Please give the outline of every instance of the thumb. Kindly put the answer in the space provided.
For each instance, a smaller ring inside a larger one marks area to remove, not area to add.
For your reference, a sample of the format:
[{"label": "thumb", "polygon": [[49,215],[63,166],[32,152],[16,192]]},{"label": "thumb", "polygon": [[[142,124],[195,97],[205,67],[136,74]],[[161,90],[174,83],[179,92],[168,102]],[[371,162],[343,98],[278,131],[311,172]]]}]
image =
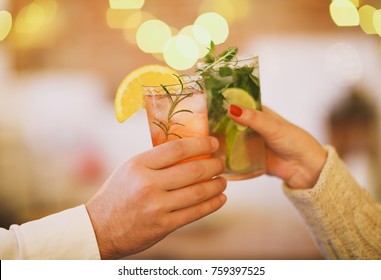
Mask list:
[{"label": "thumb", "polygon": [[256,110],[254,109],[250,109],[232,104],[229,108],[229,114],[232,119],[237,123],[241,125],[250,127],[262,136],[265,140],[270,138],[279,132],[281,125],[280,117],[266,107],[263,108],[263,111]]}]

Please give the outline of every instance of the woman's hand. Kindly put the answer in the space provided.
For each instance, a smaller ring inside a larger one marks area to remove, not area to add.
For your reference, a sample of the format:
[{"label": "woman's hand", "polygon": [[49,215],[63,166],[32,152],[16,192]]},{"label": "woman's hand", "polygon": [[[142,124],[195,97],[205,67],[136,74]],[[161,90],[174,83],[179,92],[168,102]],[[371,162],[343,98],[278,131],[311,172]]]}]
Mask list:
[{"label": "woman's hand", "polygon": [[232,119],[239,124],[251,127],[264,138],[266,145],[266,165],[267,173],[281,178],[290,188],[311,188],[316,184],[327,157],[325,150],[320,145],[309,133],[287,121],[266,107],[262,111],[252,110],[241,107],[232,104],[229,109],[229,113]]}]

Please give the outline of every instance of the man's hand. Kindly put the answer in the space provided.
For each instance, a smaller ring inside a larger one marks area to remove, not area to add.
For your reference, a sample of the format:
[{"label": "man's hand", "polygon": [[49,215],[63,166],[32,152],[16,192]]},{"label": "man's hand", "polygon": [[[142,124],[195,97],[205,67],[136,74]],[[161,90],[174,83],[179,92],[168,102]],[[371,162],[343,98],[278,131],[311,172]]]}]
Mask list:
[{"label": "man's hand", "polygon": [[222,177],[216,177],[224,171],[224,164],[222,160],[217,158],[207,158],[185,161],[190,158],[208,155],[218,149],[218,141],[211,137],[202,137],[175,140],[161,145],[131,158],[113,173],[98,192],[86,205],[90,217],[94,228],[102,260],[119,258],[142,251],[153,245],[178,228],[201,218],[215,211],[224,205],[226,197],[223,193],[226,187],[226,180]]}]

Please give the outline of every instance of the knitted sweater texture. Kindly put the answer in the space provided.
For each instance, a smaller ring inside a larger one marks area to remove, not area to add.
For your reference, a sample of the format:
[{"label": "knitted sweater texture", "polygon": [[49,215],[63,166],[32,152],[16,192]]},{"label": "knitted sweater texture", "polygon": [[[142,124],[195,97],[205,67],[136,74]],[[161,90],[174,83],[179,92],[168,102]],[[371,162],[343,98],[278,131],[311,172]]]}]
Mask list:
[{"label": "knitted sweater texture", "polygon": [[328,159],[316,184],[312,189],[306,190],[292,189],[284,185],[284,190],[286,194],[299,211],[308,225],[314,237],[324,256],[328,259],[381,259],[381,205],[375,203],[365,189],[359,186],[350,173],[333,148],[328,146],[326,148],[328,152]]}]

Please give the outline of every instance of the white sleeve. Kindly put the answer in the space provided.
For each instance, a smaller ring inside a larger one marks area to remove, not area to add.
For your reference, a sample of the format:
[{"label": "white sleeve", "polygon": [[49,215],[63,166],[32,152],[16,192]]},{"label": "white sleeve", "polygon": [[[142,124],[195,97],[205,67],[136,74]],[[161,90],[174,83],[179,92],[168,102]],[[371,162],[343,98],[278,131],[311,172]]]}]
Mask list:
[{"label": "white sleeve", "polygon": [[9,230],[0,229],[0,259],[38,259],[42,260],[55,259],[68,259],[72,260],[87,259],[100,259],[99,251],[94,231],[90,219],[84,204],[43,218],[20,225],[12,225]]}]

